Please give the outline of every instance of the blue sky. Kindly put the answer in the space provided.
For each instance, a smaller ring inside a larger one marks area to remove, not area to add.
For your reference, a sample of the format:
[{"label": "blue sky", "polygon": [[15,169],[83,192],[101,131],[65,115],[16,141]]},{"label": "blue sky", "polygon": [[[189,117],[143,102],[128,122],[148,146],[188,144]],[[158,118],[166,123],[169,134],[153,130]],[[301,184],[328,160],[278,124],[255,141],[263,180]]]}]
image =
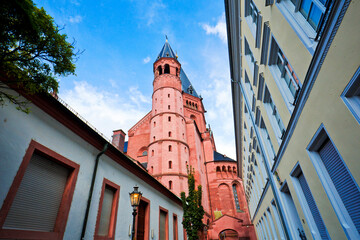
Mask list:
[{"label": "blue sky", "polygon": [[67,33],[69,41],[76,41],[76,49],[85,50],[76,63],[76,76],[71,76],[60,79],[59,96],[100,131],[110,138],[113,130],[121,128],[126,132],[151,109],[151,100],[153,75],[152,66],[165,41],[165,35],[167,35],[171,46],[178,53],[180,63],[198,93],[204,98],[203,102],[206,110],[206,119],[214,133],[217,150],[231,157],[235,157],[232,108],[226,34],[226,30],[223,0],[201,1],[120,0],[116,1],[104,0],[34,0],[38,7],[43,7],[55,20],[59,26],[66,26],[62,33]]}]

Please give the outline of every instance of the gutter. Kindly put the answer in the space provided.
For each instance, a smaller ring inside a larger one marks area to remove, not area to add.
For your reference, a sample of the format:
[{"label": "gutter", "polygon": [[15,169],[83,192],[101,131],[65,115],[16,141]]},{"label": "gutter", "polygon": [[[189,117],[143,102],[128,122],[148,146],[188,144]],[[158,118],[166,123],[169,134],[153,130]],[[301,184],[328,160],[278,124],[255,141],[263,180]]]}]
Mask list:
[{"label": "gutter", "polygon": [[94,170],[93,172],[92,179],[89,192],[89,197],[87,202],[87,206],[86,210],[85,217],[83,224],[81,238],[83,240],[85,236],[87,221],[88,223],[88,217],[90,209],[91,201],[93,193],[96,176],[98,167],[99,159],[100,161],[100,156],[104,154],[108,148],[109,144],[107,142],[104,146],[103,150],[97,154],[95,162]]}]

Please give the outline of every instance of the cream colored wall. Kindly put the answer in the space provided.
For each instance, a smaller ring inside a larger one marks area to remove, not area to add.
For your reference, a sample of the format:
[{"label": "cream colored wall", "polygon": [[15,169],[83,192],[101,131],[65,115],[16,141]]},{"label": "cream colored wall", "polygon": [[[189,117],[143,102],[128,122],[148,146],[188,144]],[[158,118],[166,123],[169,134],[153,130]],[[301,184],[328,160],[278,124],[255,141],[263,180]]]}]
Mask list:
[{"label": "cream colored wall", "polygon": [[[311,92],[303,110],[289,144],[277,169],[282,181],[287,180],[291,192],[300,217],[306,221],[297,196],[295,193],[293,183],[289,174],[298,161],[301,167],[331,238],[334,239],[346,239],[346,236],[340,224],[332,206],[327,196],[306,150],[308,145],[321,123],[323,123],[329,135],[355,180],[360,184],[360,167],[359,163],[360,149],[360,126],[350,111],[344,103],[340,96],[359,66],[360,60],[360,31],[354,29],[354,23],[360,23],[360,14],[359,16],[360,5],[360,1],[352,1],[344,17],[327,55]],[[303,224],[307,236],[311,236],[309,229],[307,224]]]},{"label": "cream colored wall", "polygon": [[[260,61],[263,32],[263,23],[269,21],[270,25],[271,34],[276,40],[279,46],[283,51],[298,77],[301,83],[303,83],[307,69],[310,63],[312,56],[279,10],[275,5],[266,7],[263,0],[253,0],[256,6],[263,18],[262,23],[260,48],[255,48],[255,39],[245,18],[242,18],[242,34],[247,40],[259,67],[259,73],[263,72],[266,85],[267,85],[273,100],[277,108],[285,127],[290,119],[291,115],[286,105],[278,87],[267,65],[260,65]],[[275,151],[277,151],[279,146],[272,126],[267,116],[266,110],[263,105],[258,99],[256,103],[260,108],[261,112]],[[251,84],[253,80],[253,77],[245,57],[244,42],[243,44],[243,68],[247,71]],[[258,88],[252,85],[255,95],[257,95]],[[242,16],[246,16],[244,10],[245,8],[243,3],[242,12]],[[269,46],[269,52],[270,48],[271,37],[270,37]],[[243,72],[242,79],[244,80],[245,75]]]},{"label": "cream colored wall", "polygon": [[[360,166],[358,162],[360,153],[360,128],[359,124],[342,100],[340,96],[358,67],[360,62],[359,46],[360,38],[360,31],[354,30],[354,23],[360,23],[360,2],[352,1],[332,44],[295,129],[289,144],[277,170],[282,181],[287,180],[288,185],[298,212],[300,219],[306,221],[291,179],[289,175],[295,164],[299,162],[328,231],[332,239],[346,239],[346,236],[329,201],[307,152],[306,148],[322,122],[356,181],[360,184]],[[269,21],[271,32],[302,83],[307,72],[312,56],[303,44],[276,6],[265,7],[264,2],[260,0],[253,0],[258,9],[263,17],[262,28],[264,22]],[[291,116],[285,104],[281,94],[267,66],[259,64],[260,60],[261,48],[255,48],[255,40],[246,19],[242,16],[242,36],[245,36],[259,66],[259,73],[264,72],[265,83],[268,87],[274,102],[286,127]],[[259,106],[275,150],[279,147],[272,127],[263,104],[257,100],[257,106]],[[273,195],[269,188],[253,221],[256,225],[266,209],[271,206]],[[258,88],[252,85],[253,77],[245,57],[244,40],[243,41],[243,67],[247,72],[256,97]],[[309,240],[312,236],[307,224],[302,224]],[[241,15],[244,16],[244,3]],[[245,74],[241,73],[244,82]],[[262,44],[262,32],[261,30],[261,46]],[[244,146],[248,148],[248,142]],[[248,169],[244,169],[245,174]]]}]

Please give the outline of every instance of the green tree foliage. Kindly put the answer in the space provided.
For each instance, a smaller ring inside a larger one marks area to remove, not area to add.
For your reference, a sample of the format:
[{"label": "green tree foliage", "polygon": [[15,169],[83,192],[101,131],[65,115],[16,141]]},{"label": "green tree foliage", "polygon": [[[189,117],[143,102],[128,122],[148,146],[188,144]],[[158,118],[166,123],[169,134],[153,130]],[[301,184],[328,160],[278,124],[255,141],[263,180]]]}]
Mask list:
[{"label": "green tree foliage", "polygon": [[184,213],[182,222],[183,226],[186,230],[187,234],[189,240],[195,240],[199,239],[198,234],[201,229],[202,231],[203,225],[202,220],[204,216],[204,210],[201,203],[202,193],[202,188],[200,184],[197,190],[195,190],[194,170],[190,168],[188,175],[188,188],[189,194],[186,198],[185,192],[181,192],[181,197]]},{"label": "green tree foliage", "polygon": [[40,92],[49,92],[58,90],[58,82],[56,77],[65,76],[71,74],[75,74],[75,66],[74,62],[79,52],[75,53],[73,43],[66,42],[67,36],[64,34],[60,34],[60,29],[54,22],[53,18],[42,8],[38,9],[31,0],[2,0],[0,4],[0,73],[1,77],[0,82],[0,105],[4,105],[6,101],[10,101],[16,104],[18,109],[26,111],[26,102],[21,101],[17,97],[10,94],[5,90],[9,87],[22,89],[28,94],[34,94]]}]

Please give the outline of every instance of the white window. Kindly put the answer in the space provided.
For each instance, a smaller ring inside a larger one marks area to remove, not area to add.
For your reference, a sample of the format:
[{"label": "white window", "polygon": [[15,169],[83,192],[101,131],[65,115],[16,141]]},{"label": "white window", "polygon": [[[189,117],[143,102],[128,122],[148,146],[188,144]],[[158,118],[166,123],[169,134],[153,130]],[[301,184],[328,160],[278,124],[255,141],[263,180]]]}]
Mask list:
[{"label": "white window", "polygon": [[268,86],[265,86],[264,103],[270,122],[274,130],[276,137],[277,135],[277,140],[279,144],[280,144],[282,137],[285,131],[285,128],[282,120],[275,104],[273,100],[267,87]]},{"label": "white window", "polygon": [[360,67],[359,67],[352,78],[342,94],[341,97],[360,125]]},{"label": "white window", "polygon": [[325,22],[327,18],[325,15],[330,13],[329,9],[330,9],[335,1],[331,0],[278,0],[276,4],[279,9],[282,13],[285,18],[297,34],[305,46],[311,54],[313,54],[317,45],[317,42],[320,36],[321,32],[325,25]]},{"label": "white window", "polygon": [[285,55],[278,45],[275,39],[272,36],[269,63],[269,68],[276,83],[290,112],[292,112],[294,108],[294,105],[296,98],[301,86],[301,84],[294,70],[287,59]]},{"label": "white window", "polygon": [[254,74],[254,69],[255,59],[251,50],[249,46],[248,42],[246,38],[243,38],[246,40],[244,41],[245,47],[245,57],[248,63],[249,68],[250,68],[252,75]]},{"label": "white window", "polygon": [[323,124],[321,125],[307,147],[308,153],[326,193],[343,228],[349,240],[350,239],[360,239],[360,213],[358,209],[360,205],[360,189],[351,172],[333,142],[330,138]]},{"label": "white window", "polygon": [[255,47],[258,48],[260,47],[260,41],[262,18],[256,6],[252,0],[246,0],[245,3],[245,18],[254,37],[255,41]]}]

